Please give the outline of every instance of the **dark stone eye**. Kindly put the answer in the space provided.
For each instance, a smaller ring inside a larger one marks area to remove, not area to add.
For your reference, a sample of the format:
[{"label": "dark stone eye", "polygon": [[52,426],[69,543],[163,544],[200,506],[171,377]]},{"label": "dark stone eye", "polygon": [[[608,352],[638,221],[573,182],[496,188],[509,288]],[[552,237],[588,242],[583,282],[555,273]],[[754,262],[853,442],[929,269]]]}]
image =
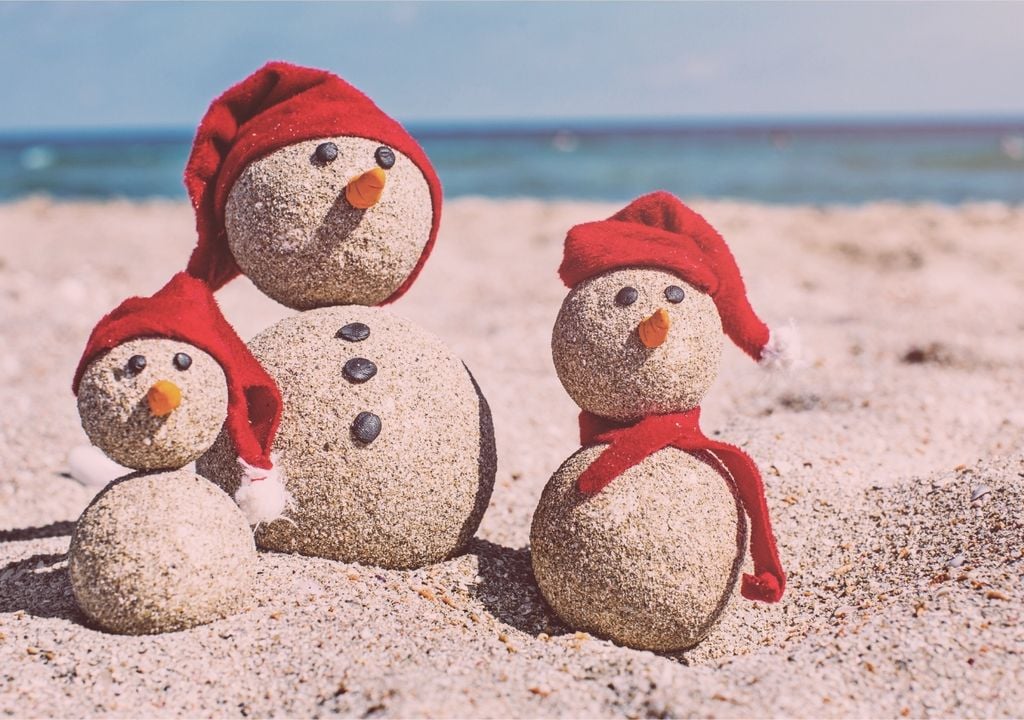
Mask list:
[{"label": "dark stone eye", "polygon": [[666,299],[672,303],[681,303],[685,297],[685,293],[683,289],[677,286],[673,285],[667,287],[664,292]]},{"label": "dark stone eye", "polygon": [[183,371],[187,370],[192,365],[192,359],[187,353],[176,353],[173,358],[173,363],[176,369]]},{"label": "dark stone eye", "polygon": [[135,375],[143,371],[147,364],[146,358],[141,355],[134,355],[127,360],[126,369],[130,375]]},{"label": "dark stone eye", "polygon": [[384,146],[379,146],[375,152],[375,160],[380,167],[386,170],[392,168],[394,165],[396,160],[395,155],[391,148]]},{"label": "dark stone eye", "polygon": [[351,426],[351,432],[355,439],[362,443],[367,444],[371,442],[377,438],[381,431],[382,425],[380,417],[370,412],[360,412],[356,417]]},{"label": "dark stone eye", "polygon": [[321,163],[329,163],[335,160],[339,154],[337,146],[332,142],[326,142],[317,146],[315,153],[316,160]]},{"label": "dark stone eye", "polygon": [[620,289],[615,298],[616,305],[624,306],[628,306],[634,303],[638,298],[639,294],[637,290],[629,285]]}]

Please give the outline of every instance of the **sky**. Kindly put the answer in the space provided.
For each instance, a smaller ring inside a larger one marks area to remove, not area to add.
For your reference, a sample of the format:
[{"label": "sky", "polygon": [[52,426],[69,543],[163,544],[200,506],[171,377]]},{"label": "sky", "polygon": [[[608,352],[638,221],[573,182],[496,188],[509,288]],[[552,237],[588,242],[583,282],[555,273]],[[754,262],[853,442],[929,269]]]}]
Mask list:
[{"label": "sky", "polygon": [[330,69],[365,91],[386,111],[405,122],[550,120],[577,119],[947,116],[1024,115],[1024,41],[1024,3],[512,3],[24,3],[0,2],[0,64],[6,68],[0,111],[0,131],[66,128],[194,127],[213,98],[271,58]]}]

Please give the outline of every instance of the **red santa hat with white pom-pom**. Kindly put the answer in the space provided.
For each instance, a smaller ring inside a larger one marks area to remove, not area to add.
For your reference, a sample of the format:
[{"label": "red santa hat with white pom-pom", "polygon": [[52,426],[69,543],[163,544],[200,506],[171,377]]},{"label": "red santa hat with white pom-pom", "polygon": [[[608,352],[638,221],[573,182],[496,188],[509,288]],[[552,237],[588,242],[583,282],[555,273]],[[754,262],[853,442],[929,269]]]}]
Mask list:
[{"label": "red santa hat with white pom-pom", "polygon": [[188,343],[208,353],[219,363],[227,379],[228,397],[226,428],[237,450],[244,477],[234,497],[251,525],[271,521],[281,516],[290,498],[282,472],[276,465],[271,449],[281,416],[282,400],[277,385],[261,366],[224,317],[208,285],[186,273],[178,273],[160,290],[151,297],[130,297],[100,320],[92,332],[75,374],[71,390],[77,395],[84,371],[96,357],[129,340],[144,338],[166,338]]},{"label": "red santa hat with white pom-pom", "polygon": [[607,220],[585,223],[573,227],[567,235],[563,261],[558,273],[567,286],[572,287],[589,278],[623,267],[653,267],[668,270],[712,297],[720,316],[724,331],[737,346],[767,368],[790,368],[798,363],[800,351],[799,336],[793,324],[772,330],[757,316],[750,304],[741,274],[732,254],[721,235],[701,216],[668,192],[658,191],[639,197]]}]

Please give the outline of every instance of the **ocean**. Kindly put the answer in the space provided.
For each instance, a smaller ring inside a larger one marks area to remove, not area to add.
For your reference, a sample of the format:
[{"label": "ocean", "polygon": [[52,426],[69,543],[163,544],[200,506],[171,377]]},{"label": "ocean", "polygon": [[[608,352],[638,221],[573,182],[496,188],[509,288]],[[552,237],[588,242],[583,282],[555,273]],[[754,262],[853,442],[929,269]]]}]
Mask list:
[{"label": "ocean", "polygon": [[[971,201],[1024,202],[1024,119],[991,121],[766,122],[588,123],[493,125],[409,125],[434,163],[448,197],[472,196],[623,201],[655,189],[665,189],[682,197],[725,198],[781,204],[854,204],[883,200],[956,204]],[[181,177],[192,139],[192,130],[31,133],[0,135],[0,202],[40,193],[60,199],[185,198]]]}]

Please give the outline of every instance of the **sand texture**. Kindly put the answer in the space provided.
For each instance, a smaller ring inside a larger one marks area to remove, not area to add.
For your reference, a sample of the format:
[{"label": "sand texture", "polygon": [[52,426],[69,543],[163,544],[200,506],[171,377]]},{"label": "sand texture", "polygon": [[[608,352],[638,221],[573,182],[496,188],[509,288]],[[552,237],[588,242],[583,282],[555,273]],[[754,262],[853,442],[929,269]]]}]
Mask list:
[{"label": "sand texture", "polygon": [[[853,209],[768,207],[726,202],[693,203],[729,241],[747,281],[754,308],[771,323],[799,322],[810,365],[797,375],[768,375],[727,342],[720,376],[702,403],[704,432],[742,447],[760,464],[790,586],[783,602],[772,607],[734,599],[705,642],[678,656],[635,651],[568,630],[545,608],[531,574],[528,544],[531,517],[548,478],[577,448],[576,407],[558,381],[549,351],[552,327],[566,292],[555,276],[567,227],[608,216],[622,206],[467,199],[447,203],[436,250],[412,290],[392,309],[435,334],[471,368],[493,411],[499,462],[495,490],[478,534],[463,556],[414,571],[387,571],[297,555],[260,553],[251,611],[182,632],[133,638],[106,634],[86,625],[72,598],[65,561],[73,522],[95,493],[65,476],[68,449],[86,441],[69,387],[75,364],[94,323],[128,294],[151,294],[183,266],[194,241],[193,216],[186,203],[56,204],[35,198],[0,208],[0,512],[0,713],[18,716],[349,716],[392,717],[709,716],[893,717],[1018,716],[1024,706],[1024,412],[1020,400],[1024,377],[1024,207],[877,204]],[[226,314],[246,340],[289,314],[241,278],[218,294]]]}]

